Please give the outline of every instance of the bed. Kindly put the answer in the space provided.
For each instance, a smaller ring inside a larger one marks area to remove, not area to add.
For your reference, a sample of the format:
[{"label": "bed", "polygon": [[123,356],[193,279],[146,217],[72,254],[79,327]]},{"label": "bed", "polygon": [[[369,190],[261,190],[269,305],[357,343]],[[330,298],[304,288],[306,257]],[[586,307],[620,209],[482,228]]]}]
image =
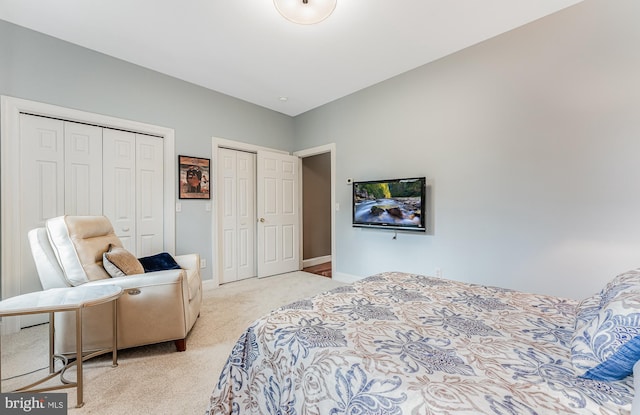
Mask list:
[{"label": "bed", "polygon": [[640,271],[629,277],[619,276],[599,293],[581,302],[560,298],[398,272],[381,273],[313,297],[295,302],[270,313],[249,326],[236,343],[211,394],[207,414],[295,414],[299,415],[376,414],[396,415],[405,414],[629,414],[634,393],[633,380],[628,367],[613,380],[599,380],[584,374],[598,364],[597,359],[577,346],[586,339],[602,346],[600,333],[587,331],[602,324],[603,308],[624,293],[630,279],[640,287]]}]

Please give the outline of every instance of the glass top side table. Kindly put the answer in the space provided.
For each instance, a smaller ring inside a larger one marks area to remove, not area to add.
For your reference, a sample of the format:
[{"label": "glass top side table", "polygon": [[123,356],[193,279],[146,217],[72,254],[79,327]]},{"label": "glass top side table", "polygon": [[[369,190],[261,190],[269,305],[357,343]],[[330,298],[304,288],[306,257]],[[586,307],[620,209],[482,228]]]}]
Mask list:
[{"label": "glass top side table", "polygon": [[[77,387],[77,408],[84,406],[83,393],[83,361],[99,355],[111,352],[113,359],[113,367],[117,367],[117,310],[116,301],[122,294],[122,288],[114,285],[94,285],[52,289],[25,294],[13,297],[0,301],[0,317],[45,313],[50,313],[49,342],[49,375],[35,382],[18,389],[12,392],[43,392],[56,389]],[[112,302],[113,318],[113,340],[111,348],[96,351],[84,356],[82,346],[82,309],[108,302]],[[75,362],[65,363],[61,369],[55,370],[55,359],[60,357],[55,355],[54,344],[54,312],[74,311],[76,323],[76,347]],[[74,364],[77,366],[77,376],[75,382],[71,382],[63,378],[64,371]],[[34,388],[42,383],[58,375],[59,373],[62,385],[43,388]]]}]

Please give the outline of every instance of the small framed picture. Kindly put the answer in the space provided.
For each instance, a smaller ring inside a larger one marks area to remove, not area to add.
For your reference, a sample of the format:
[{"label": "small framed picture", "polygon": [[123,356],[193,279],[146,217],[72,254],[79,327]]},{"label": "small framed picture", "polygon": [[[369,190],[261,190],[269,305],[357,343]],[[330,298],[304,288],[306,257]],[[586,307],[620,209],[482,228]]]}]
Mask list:
[{"label": "small framed picture", "polygon": [[179,173],[179,199],[210,199],[210,159],[178,155]]}]

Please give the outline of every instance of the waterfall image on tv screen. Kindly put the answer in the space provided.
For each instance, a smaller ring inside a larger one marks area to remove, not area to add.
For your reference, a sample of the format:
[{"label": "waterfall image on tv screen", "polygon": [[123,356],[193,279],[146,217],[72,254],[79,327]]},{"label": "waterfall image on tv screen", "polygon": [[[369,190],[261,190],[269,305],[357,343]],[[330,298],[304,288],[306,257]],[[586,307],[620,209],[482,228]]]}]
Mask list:
[{"label": "waterfall image on tv screen", "polygon": [[425,231],[425,178],[409,178],[407,179],[397,179],[357,182],[353,182],[353,226],[362,227],[386,227],[400,229]]}]

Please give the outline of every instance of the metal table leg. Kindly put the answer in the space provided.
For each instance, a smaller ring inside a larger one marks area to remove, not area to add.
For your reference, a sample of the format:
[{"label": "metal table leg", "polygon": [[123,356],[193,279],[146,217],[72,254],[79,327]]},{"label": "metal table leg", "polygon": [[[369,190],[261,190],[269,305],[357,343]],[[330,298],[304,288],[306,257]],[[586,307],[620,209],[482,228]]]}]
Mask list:
[{"label": "metal table leg", "polygon": [[84,405],[83,396],[83,365],[82,332],[82,307],[76,308],[76,359],[77,377],[76,381],[77,387],[77,403],[76,407],[80,408]]}]

